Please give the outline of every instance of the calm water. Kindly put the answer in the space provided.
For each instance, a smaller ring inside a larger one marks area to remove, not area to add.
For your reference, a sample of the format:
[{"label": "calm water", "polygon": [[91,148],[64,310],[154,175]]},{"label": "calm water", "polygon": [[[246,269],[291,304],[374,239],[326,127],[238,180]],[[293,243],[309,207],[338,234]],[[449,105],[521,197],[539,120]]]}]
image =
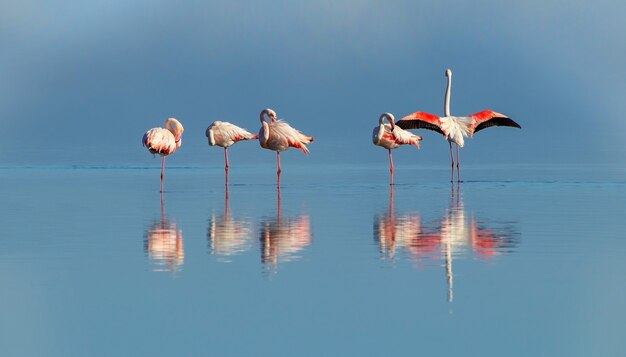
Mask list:
[{"label": "calm water", "polygon": [[626,286],[624,282],[626,246],[626,170],[597,167],[584,169],[561,167],[465,167],[463,184],[451,185],[445,168],[396,167],[395,187],[390,191],[386,166],[307,166],[284,161],[281,192],[276,191],[274,167],[231,167],[229,192],[225,192],[222,166],[168,168],[163,199],[159,193],[159,164],[148,167],[0,167],[2,186],[0,253],[0,352],[4,355],[365,355],[448,355],[453,354],[508,355],[625,356]]}]

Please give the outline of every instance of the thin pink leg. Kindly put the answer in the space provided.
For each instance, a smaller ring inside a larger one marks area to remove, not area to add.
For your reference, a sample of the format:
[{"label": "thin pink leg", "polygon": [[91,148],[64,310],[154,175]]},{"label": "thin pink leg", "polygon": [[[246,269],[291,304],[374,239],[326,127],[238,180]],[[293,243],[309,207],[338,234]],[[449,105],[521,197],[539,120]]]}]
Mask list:
[{"label": "thin pink leg", "polygon": [[457,160],[456,164],[457,170],[457,178],[458,182],[461,182],[460,169],[460,159],[459,150],[459,146],[460,145],[456,144],[456,154]]},{"label": "thin pink leg", "polygon": [[452,143],[449,141],[450,154],[451,158],[451,182],[453,182],[454,174],[454,160],[452,148]]},{"label": "thin pink leg", "polygon": [[165,156],[163,156],[162,159],[162,164],[161,177],[160,175],[161,181],[161,185],[160,192],[163,193],[164,191],[164,174],[165,160]]},{"label": "thin pink leg", "polygon": [[227,148],[224,148],[225,164],[225,171],[228,172],[229,170],[229,164],[228,153]]},{"label": "thin pink leg", "polygon": [[390,168],[390,185],[394,185],[394,172],[395,170],[393,162],[391,149],[388,149],[389,154]]},{"label": "thin pink leg", "polygon": [[228,186],[229,170],[229,164],[227,148],[224,148],[225,164],[225,183],[226,187]]},{"label": "thin pink leg", "polygon": [[281,171],[280,153],[281,152],[277,152],[277,167],[278,165],[277,174],[277,186],[280,187],[280,178],[282,170]]}]

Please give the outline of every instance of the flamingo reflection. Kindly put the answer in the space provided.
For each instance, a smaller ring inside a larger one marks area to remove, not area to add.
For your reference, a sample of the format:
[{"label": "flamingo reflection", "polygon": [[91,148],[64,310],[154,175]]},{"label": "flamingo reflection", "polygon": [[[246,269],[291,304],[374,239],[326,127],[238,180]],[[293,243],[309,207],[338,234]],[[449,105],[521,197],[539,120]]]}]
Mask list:
[{"label": "flamingo reflection", "polygon": [[146,231],[144,237],[144,249],[150,259],[155,265],[154,271],[166,271],[175,272],[181,269],[184,262],[184,252],[182,231],[177,227],[175,223],[168,221],[165,214],[165,208],[163,194],[161,194],[161,217],[160,221],[155,221]]},{"label": "flamingo reflection", "polygon": [[294,217],[286,217],[282,216],[281,207],[281,197],[280,188],[277,191],[277,212],[276,216],[262,221],[260,229],[261,255],[262,263],[271,268],[275,268],[281,262],[285,262],[298,259],[298,253],[311,244],[312,240],[312,236],[310,220],[308,215],[304,214]]},{"label": "flamingo reflection", "polygon": [[485,228],[483,224],[467,214],[464,207],[459,184],[456,189],[452,185],[449,208],[445,210],[443,217],[430,226],[423,225],[418,213],[396,216],[394,209],[394,203],[393,188],[390,189],[389,209],[387,215],[379,215],[374,222],[375,239],[378,241],[383,258],[394,257],[398,248],[404,248],[413,260],[418,261],[428,259],[443,260],[445,265],[448,301],[453,302],[454,273],[453,266],[454,258],[472,253],[481,258],[487,259],[499,254],[509,252],[517,243],[518,234],[510,225],[496,229]]},{"label": "flamingo reflection", "polygon": [[413,247],[413,242],[421,242],[419,236],[422,232],[420,215],[416,213],[396,217],[394,205],[394,187],[390,184],[389,207],[387,212],[376,217],[374,223],[374,235],[379,244],[381,256],[386,259],[394,259],[398,248],[417,249],[425,248],[420,246]]},{"label": "flamingo reflection", "polygon": [[251,224],[247,221],[234,219],[231,214],[229,208],[229,195],[228,186],[225,187],[225,205],[223,215],[217,216],[213,213],[209,219],[207,236],[211,253],[220,256],[230,256],[238,254],[248,249],[252,243]]}]

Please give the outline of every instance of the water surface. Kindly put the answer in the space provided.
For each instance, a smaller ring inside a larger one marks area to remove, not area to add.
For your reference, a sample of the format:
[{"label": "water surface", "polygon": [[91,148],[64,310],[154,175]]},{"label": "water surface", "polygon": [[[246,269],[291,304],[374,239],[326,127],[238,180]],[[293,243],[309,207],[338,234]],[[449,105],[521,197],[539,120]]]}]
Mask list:
[{"label": "water surface", "polygon": [[555,167],[466,167],[463,184],[449,184],[446,168],[396,167],[395,187],[388,186],[389,175],[384,166],[334,165],[310,167],[291,163],[283,166],[282,189],[276,190],[274,167],[251,166],[231,167],[229,191],[225,191],[223,167],[171,167],[166,170],[165,194],[159,194],[159,167],[0,167],[2,186],[0,253],[0,350],[7,355],[272,355],[406,354],[451,355],[475,351],[483,355],[625,355],[626,345],[623,338],[626,290],[623,280],[625,244],[626,172],[622,169]]}]

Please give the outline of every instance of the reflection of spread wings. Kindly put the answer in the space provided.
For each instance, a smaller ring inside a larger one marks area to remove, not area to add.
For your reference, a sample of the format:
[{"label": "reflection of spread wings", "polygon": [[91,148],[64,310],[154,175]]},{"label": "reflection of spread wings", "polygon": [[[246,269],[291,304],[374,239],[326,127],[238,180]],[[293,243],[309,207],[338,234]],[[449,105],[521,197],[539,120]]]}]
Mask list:
[{"label": "reflection of spread wings", "polygon": [[470,230],[471,234],[470,239],[474,252],[485,258],[489,258],[507,251],[517,244],[516,239],[516,234],[510,231],[510,227],[501,229],[497,231],[492,229],[483,229],[477,221],[472,220],[470,224]]},{"label": "reflection of spread wings", "polygon": [[262,262],[274,264],[281,262],[293,260],[298,258],[295,254],[303,249],[311,243],[312,237],[310,222],[308,215],[302,215],[294,218],[288,217],[283,217],[280,219],[272,219],[266,220],[261,224],[260,237],[261,244]]},{"label": "reflection of spread wings", "polygon": [[150,259],[159,267],[154,270],[178,271],[184,262],[184,252],[182,231],[177,228],[175,224],[163,221],[152,224],[150,228],[146,231],[144,242],[144,249],[148,254]]}]

